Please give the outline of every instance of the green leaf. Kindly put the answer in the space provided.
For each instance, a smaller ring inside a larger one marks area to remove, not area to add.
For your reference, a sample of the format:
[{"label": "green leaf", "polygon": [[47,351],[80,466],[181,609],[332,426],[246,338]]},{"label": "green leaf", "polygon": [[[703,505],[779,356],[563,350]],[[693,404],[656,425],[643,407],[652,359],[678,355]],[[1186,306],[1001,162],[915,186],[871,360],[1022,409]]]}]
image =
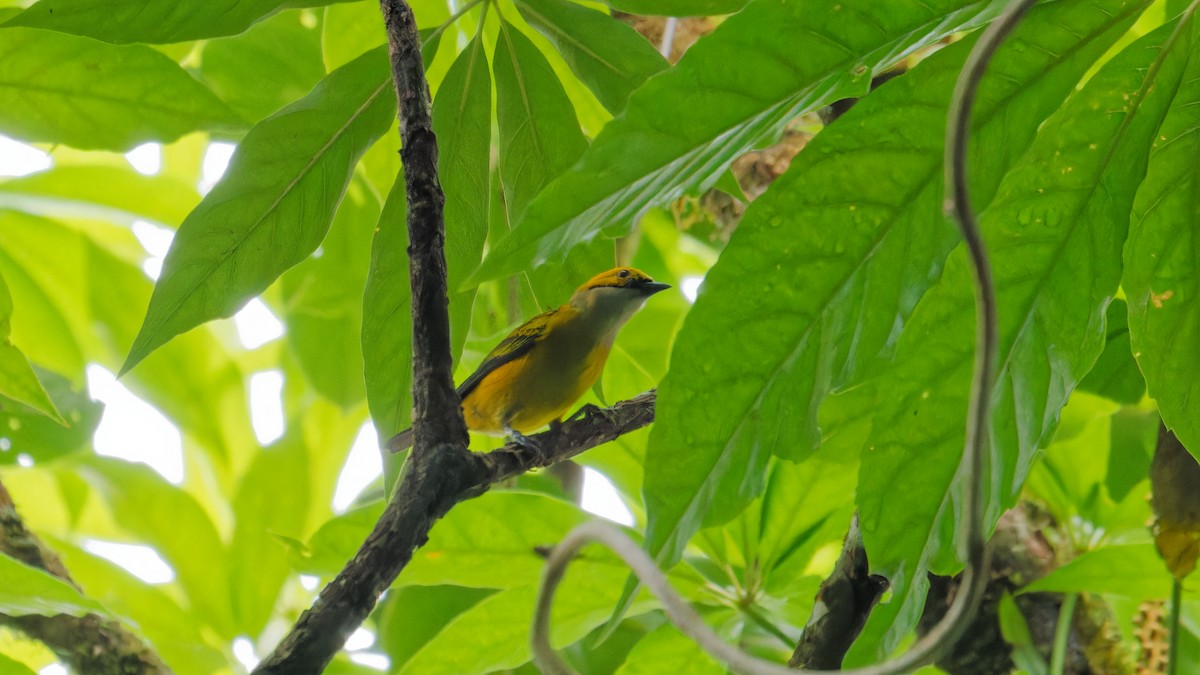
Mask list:
[{"label": "green leaf", "polygon": [[284,271],[310,255],[324,237],[359,157],[389,127],[396,108],[383,50],[368,53],[326,77],[309,95],[254,126],[239,146],[224,177],[181,225],[167,256],[142,327],[121,371],[125,372],[176,335],[211,319],[230,316],[248,299],[261,292]]},{"label": "green leaf", "polygon": [[6,28],[0,31],[0,124],[0,132],[26,142],[60,143],[82,149],[127,150],[145,141],[171,141],[195,130],[235,130],[242,123],[226,105],[164,54],[142,45],[116,46],[88,39],[34,28]]},{"label": "green leaf", "polygon": [[[245,118],[253,120],[261,119],[308,93],[325,74],[320,45],[320,31],[306,20],[302,11],[288,11],[256,24],[236,36],[207,41],[201,54],[200,75],[217,95]],[[376,7],[377,23],[382,24]]]},{"label": "green leaf", "polygon": [[199,200],[196,190],[166,175],[144,176],[131,169],[105,166],[56,166],[49,170],[27,176],[0,181],[0,206],[48,216],[75,217],[106,220],[111,222],[130,223],[135,220],[148,220],[170,227],[176,227]]},{"label": "green leaf", "polygon": [[65,541],[51,538],[47,543],[61,557],[72,576],[88,595],[102,604],[118,619],[150,641],[156,651],[178,675],[209,675],[227,665],[224,645],[217,644],[211,631],[204,631],[198,616],[183,609],[164,587],[147,584],[112,562],[91,554]]},{"label": "green leaf", "polygon": [[630,94],[652,75],[666,68],[668,63],[647,40],[627,24],[603,13],[573,3],[556,0],[517,0],[516,5],[523,17],[553,44],[571,69],[588,87],[608,110],[616,114],[623,108]]},{"label": "green leaf", "polygon": [[118,44],[131,42],[168,43],[239,34],[257,22],[285,8],[320,6],[346,0],[207,0],[203,2],[182,4],[173,0],[142,0],[132,3],[122,0],[40,0],[4,25],[9,26],[30,26],[90,37]]},{"label": "green leaf", "polygon": [[27,358],[11,341],[11,319],[14,307],[11,295],[4,277],[0,274],[0,396],[11,399],[66,426],[66,423],[35,373]]},{"label": "green leaf", "polygon": [[517,221],[535,196],[557,175],[572,165],[588,146],[575,117],[574,110],[561,85],[546,59],[529,39],[507,22],[502,22],[494,58],[497,93],[497,117],[499,129],[499,165],[505,203],[510,222]]},{"label": "green leaf", "polygon": [[362,351],[364,360],[366,393],[372,420],[382,442],[411,425],[412,403],[411,384],[412,380],[411,343],[412,327],[411,304],[411,289],[408,271],[405,181],[402,172],[397,178],[385,200],[372,242],[371,259],[363,300]]},{"label": "green leaf", "polygon": [[[558,77],[544,55],[523,33],[507,22],[502,22],[494,57],[497,94],[497,117],[499,132],[499,174],[501,193],[496,211],[500,222],[494,223],[493,234],[507,232],[510,224],[517,221],[533,199],[545,186],[575,163],[587,147],[575,110]],[[600,271],[612,266],[611,246],[599,243],[576,251],[551,264],[526,271],[526,279],[518,282],[521,288],[527,287],[533,292],[533,304],[528,313],[538,312],[566,301],[575,287]]]},{"label": "green leaf", "polygon": [[1137,600],[1162,600],[1170,595],[1171,577],[1151,542],[1112,545],[1085,552],[1069,562],[1055,569],[1045,576],[1023,587],[1019,593],[1048,592],[1069,593],[1073,592],[1114,594]]},{"label": "green leaf", "polygon": [[[1067,397],[1102,352],[1105,312],[1120,280],[1120,250],[1128,223],[1126,214],[1145,167],[1146,152],[1180,78],[1190,45],[1189,36],[1170,40],[1171,24],[1135,42],[1111,60],[1045,124],[1023,161],[1006,176],[992,205],[980,216],[995,275],[999,317],[998,370],[991,412],[989,476],[984,478],[985,522],[992,525],[1021,489],[1038,448],[1048,440]],[[895,358],[880,385],[879,402],[858,488],[864,537],[874,569],[888,578],[897,599],[873,614],[869,622],[892,627],[878,653],[889,652],[916,621],[926,594],[926,563],[943,575],[957,570],[952,533],[960,500],[954,479],[962,453],[962,433],[971,375],[975,325],[973,284],[964,249],[950,256],[939,284],[922,299],[900,339]]]},{"label": "green leaf", "polygon": [[322,23],[321,45],[323,62],[326,69],[331,71],[353,60],[369,49],[386,44],[386,35],[379,8],[373,3],[352,2],[343,4],[333,4],[325,8]]},{"label": "green leaf", "polygon": [[172,485],[145,465],[96,457],[75,469],[105,500],[118,524],[143,543],[156,549],[175,571],[178,581],[201,617],[221,635],[230,639],[239,633],[233,631],[225,547],[209,516],[190,494]]},{"label": "green leaf", "polygon": [[1090,372],[1079,384],[1079,389],[1101,395],[1120,403],[1131,405],[1138,403],[1146,393],[1146,383],[1134,359],[1131,349],[1126,301],[1115,299],[1109,306],[1106,316],[1107,331],[1104,350]]},{"label": "green leaf", "polygon": [[601,0],[606,4],[615,9],[632,14],[662,16],[708,16],[733,13],[739,11],[748,4],[750,0]]},{"label": "green leaf", "polygon": [[1151,149],[1148,171],[1134,203],[1130,234],[1125,251],[1126,266],[1123,282],[1129,303],[1129,325],[1133,352],[1165,423],[1194,455],[1200,454],[1200,420],[1196,415],[1200,392],[1200,383],[1192,376],[1196,363],[1196,345],[1200,344],[1200,237],[1194,226],[1200,207],[1200,170],[1195,160],[1200,148],[1200,57],[1193,55],[1182,85]]},{"label": "green leaf", "polygon": [[319,252],[285,273],[281,278],[285,322],[287,326],[286,339],[307,379],[319,393],[345,408],[352,406],[364,398],[362,345],[361,341],[362,301],[370,255],[371,239],[382,205],[363,179],[357,177],[350,184]]},{"label": "green leaf", "polygon": [[66,614],[81,616],[87,614],[108,615],[98,603],[85,597],[68,583],[51,575],[46,571],[29,566],[0,552],[0,613],[12,616],[36,614],[47,616]]},{"label": "green leaf", "polygon": [[24,664],[6,656],[0,652],[0,671],[12,675],[37,675],[34,671]]},{"label": "green leaf", "polygon": [[687,191],[713,184],[736,157],[776,135],[796,115],[842,97],[866,93],[872,70],[889,64],[912,49],[956,30],[983,10],[981,3],[947,0],[915,6],[899,0],[820,0],[809,3],[788,3],[759,0],[721,24],[718,29],[692,47],[675,67],[646,82],[630,99],[623,115],[607,124],[578,164],[553,182],[530,207],[514,232],[495,246],[472,280],[482,281],[561,258],[568,250],[601,234],[616,235],[628,232],[636,218],[651,205],[666,203]]},{"label": "green leaf", "polygon": [[450,309],[451,355],[457,362],[467,335],[475,293],[474,289],[460,290],[462,283],[480,261],[488,229],[489,213],[492,85],[482,36],[477,36],[459,55],[441,83],[433,102],[433,127],[438,140],[438,172],[445,195],[444,218],[446,225],[446,256]]},{"label": "green leaf", "polygon": [[[538,589],[536,585],[524,585],[495,593],[454,618],[441,632],[418,650],[399,672],[406,674],[436,675],[466,673],[484,673],[516,667],[530,660],[529,632]],[[556,595],[551,624],[551,644],[558,648],[575,642],[606,621],[626,570],[615,565],[610,567],[592,564],[583,558],[573,564]],[[645,611],[654,605],[644,599],[635,606],[637,612]]]},{"label": "green leaf", "polygon": [[273,447],[258,452],[238,487],[233,503],[236,525],[228,553],[230,577],[222,581],[228,586],[238,634],[259,635],[274,614],[276,602],[284,582],[291,573],[287,550],[272,538],[272,534],[303,536],[309,508],[308,452],[302,439],[301,424],[292,419],[288,435]]},{"label": "green leaf", "polygon": [[7,439],[6,452],[0,452],[0,464],[15,463],[19,454],[29,455],[37,462],[46,461],[78,450],[90,444],[94,432],[99,423],[103,405],[92,400],[85,387],[73,387],[69,379],[49,371],[35,369],[38,378],[57,405],[64,421],[58,421],[24,405],[0,397],[0,437]]},{"label": "green leaf", "polygon": [[[829,391],[851,385],[893,348],[897,326],[902,326],[923,292],[932,284],[956,237],[942,215],[942,144],[946,106],[973,38],[942,49],[909,73],[886,84],[811,141],[786,172],[747,211],[723,255],[706,276],[704,288],[675,343],[670,371],[659,389],[658,423],[654,426],[646,462],[649,548],[663,561],[673,561],[698,527],[728,520],[760,492],[771,452],[798,460],[819,442],[818,412]],[[974,122],[973,179],[977,204],[987,204],[1002,176],[1032,140],[1038,126],[1092,63],[1132,23],[1138,8],[1107,0],[1088,12],[1056,6],[1035,9],[995,58],[995,76],[985,77]],[[714,354],[736,354],[737,358],[714,358]]]},{"label": "green leaf", "polygon": [[705,652],[690,638],[684,635],[674,626],[669,623],[665,623],[639,641],[629,653],[625,661],[614,675],[656,675],[662,672],[663,664],[671,664],[671,672],[677,675],[722,675],[727,672],[725,668]]},{"label": "green leaf", "polygon": [[393,671],[397,670],[424,645],[441,631],[448,622],[495,592],[488,589],[465,588],[456,586],[411,586],[390,589],[378,616],[380,645],[389,657]]},{"label": "green leaf", "polygon": [[300,572],[324,576],[336,575],[361,546],[381,516],[386,505],[384,501],[376,501],[350,510],[323,523],[312,536],[303,550],[298,551],[300,558],[293,563]]}]

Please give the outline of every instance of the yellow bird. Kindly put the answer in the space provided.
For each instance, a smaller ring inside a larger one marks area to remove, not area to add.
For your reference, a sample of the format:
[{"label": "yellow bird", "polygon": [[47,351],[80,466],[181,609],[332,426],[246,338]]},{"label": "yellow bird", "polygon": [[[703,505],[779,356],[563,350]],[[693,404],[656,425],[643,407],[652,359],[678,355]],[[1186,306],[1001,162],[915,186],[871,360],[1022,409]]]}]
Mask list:
[{"label": "yellow bird", "polygon": [[[656,282],[643,272],[629,267],[619,267],[595,276],[576,290],[568,303],[534,317],[517,328],[489,353],[476,371],[458,386],[465,420],[469,430],[495,435],[506,434],[513,440],[525,441],[525,434],[558,420],[598,380],[618,331],[643,305],[649,296],[669,288],[668,284]],[[386,447],[394,453],[411,446],[412,429],[401,432],[387,442]]]}]

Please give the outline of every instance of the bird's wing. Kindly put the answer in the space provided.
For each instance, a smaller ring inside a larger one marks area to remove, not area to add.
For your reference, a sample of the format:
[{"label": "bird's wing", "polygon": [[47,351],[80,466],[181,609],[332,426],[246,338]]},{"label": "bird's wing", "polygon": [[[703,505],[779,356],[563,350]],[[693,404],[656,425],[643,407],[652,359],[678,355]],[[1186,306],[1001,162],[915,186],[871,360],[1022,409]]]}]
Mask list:
[{"label": "bird's wing", "polygon": [[501,366],[523,356],[547,335],[550,319],[560,309],[553,309],[534,317],[514,330],[489,353],[477,370],[459,385],[457,389],[460,398],[464,398],[489,374]]}]

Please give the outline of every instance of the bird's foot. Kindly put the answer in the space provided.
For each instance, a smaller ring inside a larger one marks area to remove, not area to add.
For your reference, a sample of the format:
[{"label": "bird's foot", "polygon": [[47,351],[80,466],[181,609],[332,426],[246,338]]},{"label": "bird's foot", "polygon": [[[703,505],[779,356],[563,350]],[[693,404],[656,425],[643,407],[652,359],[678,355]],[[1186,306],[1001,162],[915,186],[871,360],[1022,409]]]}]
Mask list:
[{"label": "bird's foot", "polygon": [[611,423],[615,421],[609,410],[590,403],[585,403],[583,406],[568,418],[569,422],[580,418],[589,419],[596,417],[600,417]]},{"label": "bird's foot", "polygon": [[541,461],[546,460],[546,450],[539,441],[516,430],[510,427],[506,427],[505,432],[508,437],[508,442],[512,443],[524,450],[534,454]]}]

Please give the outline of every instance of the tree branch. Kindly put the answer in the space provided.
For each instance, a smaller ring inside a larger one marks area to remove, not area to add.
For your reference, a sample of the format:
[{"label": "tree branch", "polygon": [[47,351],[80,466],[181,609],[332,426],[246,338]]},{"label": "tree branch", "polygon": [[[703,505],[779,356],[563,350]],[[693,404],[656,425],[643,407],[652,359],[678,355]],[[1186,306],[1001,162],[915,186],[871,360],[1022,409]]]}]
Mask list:
[{"label": "tree branch", "polygon": [[417,548],[425,543],[431,526],[459,502],[485,493],[492,485],[535,468],[547,467],[652,423],[656,395],[653,390],[599,412],[530,437],[542,448],[541,454],[514,443],[485,454],[434,451],[411,463],[398,491],[353,560],[321,592],[312,608],[304,613],[290,633],[257,668],[255,673],[320,673],[373,608],[378,596],[391,585]]},{"label": "tree branch", "polygon": [[[42,642],[75,672],[82,673],[136,675],[166,675],[171,672],[154,651],[137,636],[125,629],[119,622],[91,614],[80,616],[63,614],[53,616],[31,615],[14,616],[0,615],[0,624],[11,626]],[[78,588],[59,558],[26,528],[6,488],[0,482],[0,552],[31,566],[44,570]]]},{"label": "tree branch", "polygon": [[890,584],[884,577],[871,574],[856,512],[846,536],[841,554],[832,573],[821,584],[813,611],[788,665],[793,668],[822,669],[840,669],[845,655],[865,625],[871,611]]}]

